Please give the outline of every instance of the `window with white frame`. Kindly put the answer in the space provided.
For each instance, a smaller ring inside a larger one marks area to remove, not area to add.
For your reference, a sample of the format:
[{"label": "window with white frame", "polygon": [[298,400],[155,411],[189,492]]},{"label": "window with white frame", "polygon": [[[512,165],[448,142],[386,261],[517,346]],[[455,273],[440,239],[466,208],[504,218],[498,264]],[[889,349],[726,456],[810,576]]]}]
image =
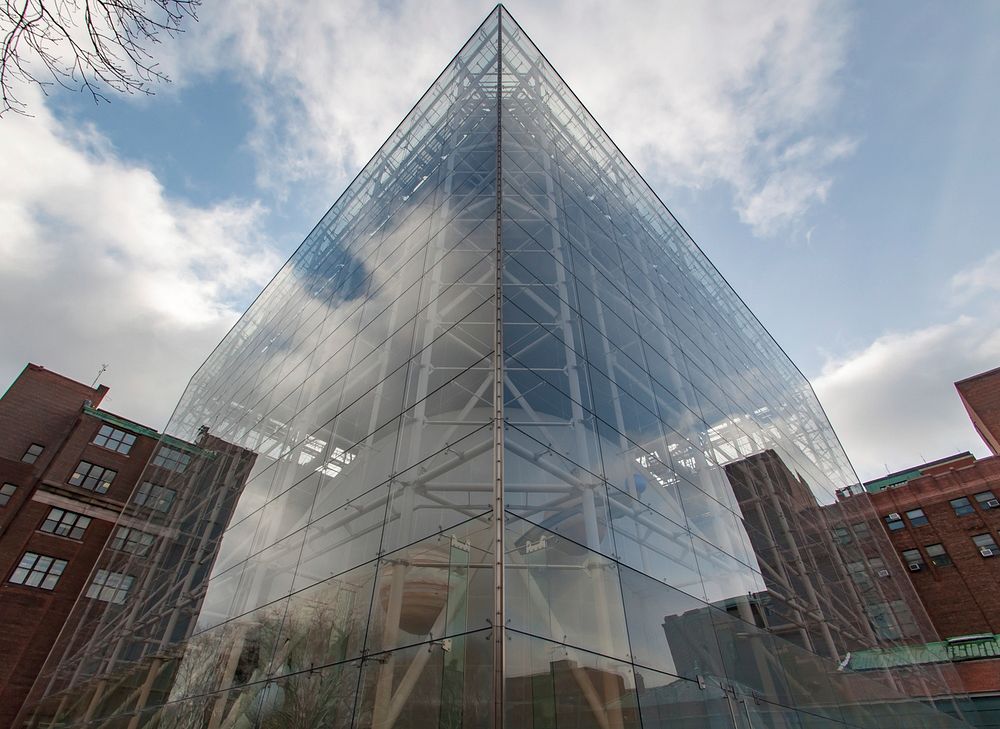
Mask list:
[{"label": "window with white frame", "polygon": [[86,529],[91,522],[91,518],[79,513],[58,508],[52,508],[39,528],[40,531],[74,539],[82,539]]},{"label": "window with white frame", "polygon": [[170,510],[174,501],[176,494],[174,490],[155,484],[149,481],[144,481],[134,496],[133,500],[136,505],[152,509],[156,511],[167,512]]},{"label": "window with white frame", "polygon": [[21,461],[26,463],[33,464],[44,450],[44,446],[33,442],[26,450],[22,456]]},{"label": "window with white frame", "polygon": [[135,579],[133,576],[101,569],[96,573],[93,581],[86,592],[86,597],[116,604],[123,604],[126,599]]},{"label": "window with white frame", "polygon": [[178,449],[163,445],[161,445],[156,454],[152,460],[152,464],[177,473],[183,473],[190,462],[191,458],[190,454],[184,452]]},{"label": "window with white frame", "polygon": [[10,583],[48,590],[53,590],[57,584],[68,563],[67,560],[57,558],[32,552],[25,552],[11,576],[9,580]]},{"label": "window with white frame", "polygon": [[149,551],[154,541],[153,535],[134,528],[118,526],[111,542],[111,548],[142,556],[146,555]]},{"label": "window with white frame", "polygon": [[94,444],[122,454],[127,455],[134,444],[136,440],[136,436],[123,430],[104,424],[100,428],[93,441]]},{"label": "window with white frame", "polygon": [[106,493],[117,473],[115,470],[99,466],[86,461],[81,461],[70,478],[69,483],[100,494]]}]

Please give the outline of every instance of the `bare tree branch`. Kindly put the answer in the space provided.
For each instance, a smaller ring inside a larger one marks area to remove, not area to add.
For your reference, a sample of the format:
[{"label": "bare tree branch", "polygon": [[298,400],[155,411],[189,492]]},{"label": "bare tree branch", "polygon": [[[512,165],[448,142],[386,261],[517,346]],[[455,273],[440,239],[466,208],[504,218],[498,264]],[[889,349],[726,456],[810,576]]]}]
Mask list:
[{"label": "bare tree branch", "polygon": [[185,18],[197,19],[196,12],[201,0],[0,0],[0,32],[2,39],[0,50],[0,116],[8,112],[27,113],[27,107],[17,95],[17,87],[24,83],[38,85],[43,91],[54,82],[66,88],[88,92],[96,102],[107,100],[105,90],[123,93],[152,93],[151,84],[169,80],[158,67],[150,50],[166,34],[171,36],[181,31]]}]

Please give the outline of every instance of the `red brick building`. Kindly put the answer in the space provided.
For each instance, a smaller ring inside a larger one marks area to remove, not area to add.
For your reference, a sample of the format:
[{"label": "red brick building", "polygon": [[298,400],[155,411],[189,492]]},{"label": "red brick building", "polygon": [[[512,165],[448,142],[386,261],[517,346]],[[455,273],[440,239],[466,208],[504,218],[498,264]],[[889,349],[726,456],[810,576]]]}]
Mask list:
[{"label": "red brick building", "polygon": [[1000,464],[1000,457],[995,456],[979,460],[967,452],[867,484],[882,522],[939,634],[944,638],[981,633],[1000,633]]},{"label": "red brick building", "polygon": [[960,397],[976,429],[994,456],[1000,455],[1000,367],[986,372],[978,374],[955,383]]},{"label": "red brick building", "polygon": [[[897,472],[865,484],[883,526],[943,642],[922,648],[931,655],[916,662],[953,660],[960,691],[969,693],[980,713],[977,726],[1000,726],[1000,454],[1000,368],[959,381],[955,385],[972,421],[993,455],[979,460],[968,451]],[[885,660],[886,656],[873,656],[877,660]]]},{"label": "red brick building", "polygon": [[[172,449],[166,444],[157,451],[160,433],[98,408],[108,387],[93,388],[29,363],[0,401],[0,642],[0,726],[8,726],[17,713],[79,595],[95,600],[119,600],[131,587],[129,576],[91,574],[99,554],[110,538],[112,548],[142,556],[158,536],[142,530],[145,511],[169,509],[173,494],[156,483],[157,468],[151,468],[141,488],[134,490],[154,450],[159,458]],[[175,446],[178,451],[192,446],[179,442]]]}]

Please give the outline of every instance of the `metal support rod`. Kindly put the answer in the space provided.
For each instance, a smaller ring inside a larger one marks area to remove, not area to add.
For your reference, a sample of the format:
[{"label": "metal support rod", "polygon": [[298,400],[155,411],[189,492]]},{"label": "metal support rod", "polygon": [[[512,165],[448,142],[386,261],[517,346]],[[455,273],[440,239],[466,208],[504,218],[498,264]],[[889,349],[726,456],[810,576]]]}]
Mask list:
[{"label": "metal support rod", "polygon": [[494,552],[493,677],[493,728],[500,729],[504,724],[505,640],[504,579],[504,529],[503,456],[504,442],[503,397],[504,389],[503,362],[502,280],[503,276],[502,229],[502,196],[503,186],[502,163],[502,83],[503,67],[502,48],[503,8],[497,7],[497,12],[496,133],[496,202],[495,319],[493,400],[494,456],[494,496],[493,500]]},{"label": "metal support rod", "polygon": [[148,668],[146,677],[141,687],[135,706],[134,713],[129,722],[128,729],[138,729],[142,717],[142,713],[149,698],[154,683],[159,673],[163,660],[160,658],[153,658]]}]

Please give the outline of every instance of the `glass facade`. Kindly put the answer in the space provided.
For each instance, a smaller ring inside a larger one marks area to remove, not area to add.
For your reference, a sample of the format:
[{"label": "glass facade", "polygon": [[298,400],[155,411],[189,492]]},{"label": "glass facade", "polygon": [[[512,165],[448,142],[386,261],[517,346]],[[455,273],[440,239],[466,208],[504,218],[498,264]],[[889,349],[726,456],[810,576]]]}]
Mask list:
[{"label": "glass facade", "polygon": [[774,728],[959,727],[945,669],[846,671],[849,651],[928,640],[931,630],[810,386],[513,20],[498,6],[191,380],[126,516],[143,549],[111,542],[36,688],[27,726],[232,729],[253,727]]}]

